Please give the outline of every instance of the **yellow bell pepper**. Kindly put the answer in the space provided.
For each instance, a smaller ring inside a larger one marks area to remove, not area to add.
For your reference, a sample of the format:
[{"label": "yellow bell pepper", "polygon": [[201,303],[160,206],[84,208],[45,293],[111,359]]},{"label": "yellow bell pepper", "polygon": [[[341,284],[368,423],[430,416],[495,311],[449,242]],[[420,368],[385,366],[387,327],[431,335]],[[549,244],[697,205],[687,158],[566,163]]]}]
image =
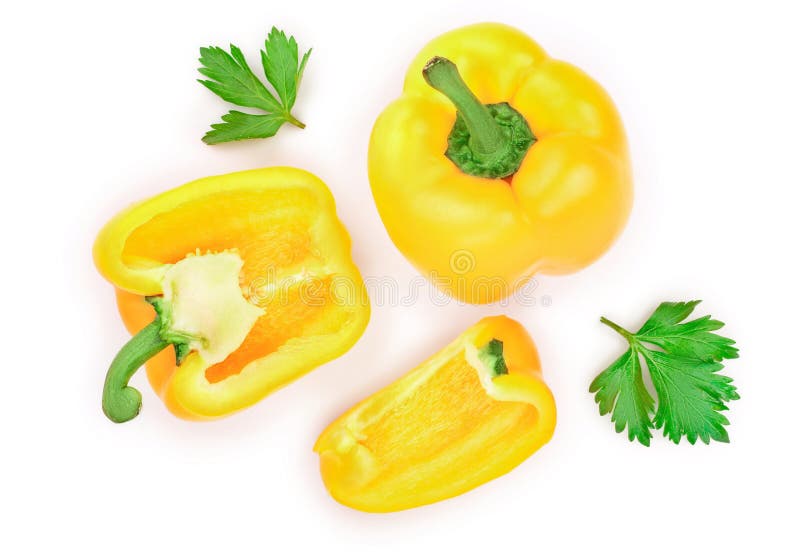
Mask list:
[{"label": "yellow bell pepper", "polygon": [[392,241],[414,266],[444,290],[462,301],[474,303],[494,302],[514,292],[535,273],[560,274],[577,271],[603,255],[626,224],[632,202],[632,177],[624,128],[612,100],[596,82],[574,66],[548,57],[541,47],[519,30],[500,24],[477,24],[448,32],[426,45],[409,67],[401,97],[388,106],[375,123],[369,146],[369,177],[375,202]]},{"label": "yellow bell pepper", "polygon": [[456,496],[508,472],[531,455],[551,438],[556,424],[556,409],[552,394],[542,379],[537,351],[530,337],[520,324],[504,316],[484,318],[448,346],[397,381],[358,404],[335,421],[321,434],[314,448],[319,454],[322,479],[333,497],[346,506],[369,512],[386,512],[407,509]]},{"label": "yellow bell pepper", "polygon": [[290,167],[275,167],[199,179],[124,210],[101,230],[94,247],[94,259],[101,274],[117,288],[118,307],[128,329],[135,335],[114,360],[107,375],[102,407],[109,418],[120,423],[138,415],[142,395],[127,384],[132,374],[146,362],[149,381],[171,411],[186,419],[209,419],[227,415],[255,403],[273,391],[348,350],[361,335],[369,319],[369,303],[361,276],[351,259],[349,235],[336,216],[334,201],[325,184],[310,173]]}]

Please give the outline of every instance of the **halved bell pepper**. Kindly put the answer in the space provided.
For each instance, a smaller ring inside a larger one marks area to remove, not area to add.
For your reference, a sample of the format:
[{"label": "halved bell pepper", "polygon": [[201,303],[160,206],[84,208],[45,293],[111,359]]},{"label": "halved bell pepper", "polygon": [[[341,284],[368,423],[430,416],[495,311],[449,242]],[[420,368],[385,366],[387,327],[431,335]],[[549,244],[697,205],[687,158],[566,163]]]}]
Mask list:
[{"label": "halved bell pepper", "polygon": [[319,453],[322,480],[333,497],[346,506],[369,512],[386,512],[407,509],[456,496],[508,472],[531,455],[551,438],[556,424],[556,408],[552,394],[542,378],[537,351],[529,335],[519,323],[504,316],[485,318],[467,330],[448,346],[397,381],[358,404],[335,421],[321,434],[314,448]]},{"label": "halved bell pepper", "polygon": [[274,167],[199,179],[126,209],[105,225],[94,245],[94,260],[101,274],[116,287],[119,312],[134,338],[121,350],[108,371],[102,404],[107,417],[121,423],[138,415],[142,396],[128,384],[130,377],[146,361],[150,383],[173,413],[186,419],[208,419],[225,416],[257,402],[271,392],[348,350],[359,338],[368,322],[370,305],[362,279],[350,256],[350,238],[336,215],[333,197],[323,182],[304,170],[286,167]]},{"label": "halved bell pepper", "polygon": [[391,239],[408,260],[439,287],[462,301],[477,303],[494,302],[516,291],[535,273],[560,274],[576,271],[600,257],[618,236],[626,222],[632,205],[632,176],[624,127],[611,98],[594,80],[570,64],[550,58],[541,47],[519,30],[500,24],[477,24],[453,30],[433,40],[416,56],[406,75],[402,96],[387,107],[374,124],[369,147],[369,177],[375,202]]}]

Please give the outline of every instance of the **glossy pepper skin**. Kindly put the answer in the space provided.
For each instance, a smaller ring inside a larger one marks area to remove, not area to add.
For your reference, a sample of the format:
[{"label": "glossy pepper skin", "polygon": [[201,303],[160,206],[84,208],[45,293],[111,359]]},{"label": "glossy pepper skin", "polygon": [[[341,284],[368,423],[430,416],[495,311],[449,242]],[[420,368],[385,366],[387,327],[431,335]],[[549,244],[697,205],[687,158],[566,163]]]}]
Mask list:
[{"label": "glossy pepper skin", "polygon": [[[477,303],[494,302],[512,293],[535,273],[560,274],[574,272],[597,260],[610,246],[626,224],[632,202],[632,176],[624,127],[611,99],[594,80],[570,64],[550,58],[541,47],[518,29],[499,24],[478,24],[453,30],[433,40],[416,56],[406,75],[402,96],[387,107],[375,122],[369,146],[369,176],[374,199],[392,241],[414,266],[444,290],[462,301]],[[429,76],[423,74],[440,57],[453,61],[466,85],[483,105],[506,103],[524,117],[535,138],[514,173],[497,179],[467,174],[445,155],[457,112],[452,101],[430,83]]]},{"label": "glossy pepper skin", "polygon": [[[319,453],[322,480],[333,497],[346,506],[368,512],[389,512],[421,506],[461,494],[510,471],[550,440],[555,428],[556,410],[553,396],[542,378],[537,351],[529,335],[519,323],[504,316],[487,317],[469,328],[452,343],[401,378],[358,404],[335,421],[321,434],[314,448]],[[478,353],[494,340],[502,343],[500,350],[507,373],[496,375],[482,363]]]},{"label": "glossy pepper skin", "polygon": [[[147,373],[152,386],[173,413],[185,419],[201,420],[218,418],[248,407],[280,387],[347,351],[359,338],[368,322],[370,309],[363,281],[350,256],[350,238],[336,215],[333,197],[323,182],[306,171],[288,167],[274,167],[199,179],[130,207],[111,220],[100,233],[93,249],[96,265],[102,275],[116,288],[119,311],[129,331],[135,335],[154,320],[155,312],[145,298],[164,294],[162,287],[164,273],[192,254],[202,257],[204,253],[233,253],[243,261],[237,280],[244,300],[261,311],[242,343],[222,361],[208,365],[197,352],[192,352],[177,366],[175,350],[169,346],[147,362]],[[232,321],[215,321],[223,333]]]}]

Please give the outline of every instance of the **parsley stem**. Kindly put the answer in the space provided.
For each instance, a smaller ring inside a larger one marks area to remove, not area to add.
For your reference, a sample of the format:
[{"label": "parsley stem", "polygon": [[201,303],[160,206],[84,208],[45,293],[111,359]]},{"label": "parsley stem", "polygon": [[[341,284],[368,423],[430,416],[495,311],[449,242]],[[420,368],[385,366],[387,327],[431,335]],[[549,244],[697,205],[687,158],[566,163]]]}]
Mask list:
[{"label": "parsley stem", "polygon": [[291,124],[301,129],[303,129],[307,126],[305,124],[290,114],[286,114],[285,116],[287,121]]},{"label": "parsley stem", "polygon": [[601,323],[606,325],[613,329],[625,338],[628,342],[632,342],[633,338],[633,334],[617,324],[611,321],[605,317],[600,318]]}]

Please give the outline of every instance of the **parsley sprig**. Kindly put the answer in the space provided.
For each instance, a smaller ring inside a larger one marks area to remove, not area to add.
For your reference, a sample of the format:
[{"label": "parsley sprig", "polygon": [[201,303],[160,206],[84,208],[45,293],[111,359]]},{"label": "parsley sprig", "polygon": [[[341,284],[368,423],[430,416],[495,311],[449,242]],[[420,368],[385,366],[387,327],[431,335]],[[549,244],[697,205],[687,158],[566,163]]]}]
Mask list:
[{"label": "parsley sprig", "polygon": [[198,79],[199,82],[226,101],[239,106],[257,109],[267,113],[255,114],[232,110],[222,116],[222,123],[213,124],[202,140],[208,144],[274,136],[282,125],[287,122],[301,128],[306,126],[291,114],[297,95],[297,90],[312,49],[308,49],[300,60],[296,39],[273,27],[266,40],[261,55],[262,66],[267,79],[276,94],[271,92],[249,67],[240,49],[234,45],[230,44],[230,53],[219,47],[201,48],[199,61],[203,66],[198,70],[208,80]]},{"label": "parsley sprig", "polygon": [[[718,373],[723,367],[722,360],[739,357],[733,340],[713,333],[723,327],[723,323],[706,316],[684,322],[701,301],[688,302],[665,302],[660,304],[644,325],[636,333],[632,333],[603,317],[601,321],[622,335],[629,343],[629,349],[593,380],[590,386],[602,416],[610,412],[617,432],[621,432],[627,427],[629,440],[637,440],[648,447],[652,436],[651,429],[663,429],[664,435],[677,444],[684,435],[692,445],[700,438],[706,445],[711,441],[730,442],[725,426],[730,423],[721,412],[727,409],[726,402],[740,398],[730,378]],[[644,383],[642,362],[646,364],[658,401],[657,405]]]}]

